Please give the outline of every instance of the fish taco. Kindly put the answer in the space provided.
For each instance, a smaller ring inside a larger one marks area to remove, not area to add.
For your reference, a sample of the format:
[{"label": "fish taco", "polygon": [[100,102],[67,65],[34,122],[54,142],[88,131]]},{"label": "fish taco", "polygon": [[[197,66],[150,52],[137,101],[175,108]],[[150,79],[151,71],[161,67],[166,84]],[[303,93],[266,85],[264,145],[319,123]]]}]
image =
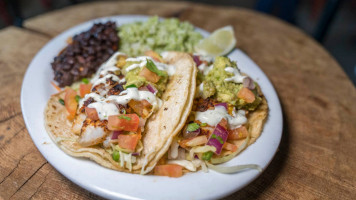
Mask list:
[{"label": "fish taco", "polygon": [[191,56],[187,53],[173,52],[166,52],[160,55],[152,51],[147,51],[145,56],[130,58],[125,54],[117,52],[101,65],[91,80],[85,79],[79,84],[75,84],[56,94],[52,95],[48,102],[44,113],[46,129],[51,137],[62,150],[71,156],[88,158],[105,167],[120,171],[145,174],[151,171],[161,157],[166,153],[173,138],[184,126],[193,104],[197,69]]},{"label": "fish taco", "polygon": [[249,165],[229,167],[222,167],[216,164],[224,163],[232,159],[238,154],[254,142],[262,133],[263,127],[268,115],[268,104],[258,84],[251,79],[248,75],[241,73],[237,66],[236,62],[231,61],[229,58],[220,56],[213,59],[195,55],[194,60],[198,68],[198,72],[196,85],[197,87],[192,109],[187,120],[182,128],[176,136],[165,145],[169,146],[167,153],[162,157],[155,168],[154,173],[158,175],[165,175],[174,177],[178,177],[183,174],[179,171],[191,172],[201,169],[205,171],[209,168],[224,173],[232,173],[251,168],[262,170],[256,165]]}]

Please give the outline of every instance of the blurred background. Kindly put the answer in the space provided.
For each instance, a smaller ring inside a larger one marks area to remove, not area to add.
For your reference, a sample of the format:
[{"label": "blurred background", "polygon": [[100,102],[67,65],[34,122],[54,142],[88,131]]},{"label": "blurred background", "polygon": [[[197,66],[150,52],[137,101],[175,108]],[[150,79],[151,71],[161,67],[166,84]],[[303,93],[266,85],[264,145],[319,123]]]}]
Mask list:
[{"label": "blurred background", "polygon": [[[242,7],[273,15],[287,22],[299,27],[325,47],[338,61],[355,85],[356,85],[356,0],[195,0],[195,2],[218,5]],[[90,2],[95,0],[0,0],[0,29],[13,25],[21,27],[24,20],[31,17],[47,12],[76,4]]]}]

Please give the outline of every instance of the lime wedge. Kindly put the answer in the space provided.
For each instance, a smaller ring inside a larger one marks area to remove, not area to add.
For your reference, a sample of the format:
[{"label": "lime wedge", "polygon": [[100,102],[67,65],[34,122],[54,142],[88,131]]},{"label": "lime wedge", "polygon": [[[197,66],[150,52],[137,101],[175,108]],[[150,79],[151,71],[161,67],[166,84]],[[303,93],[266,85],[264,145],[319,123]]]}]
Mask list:
[{"label": "lime wedge", "polygon": [[201,54],[205,56],[218,56],[225,55],[231,51],[235,46],[236,44],[236,40],[234,35],[234,31],[232,26],[227,26],[216,30],[208,37],[202,40],[196,45],[195,49],[196,53]]}]

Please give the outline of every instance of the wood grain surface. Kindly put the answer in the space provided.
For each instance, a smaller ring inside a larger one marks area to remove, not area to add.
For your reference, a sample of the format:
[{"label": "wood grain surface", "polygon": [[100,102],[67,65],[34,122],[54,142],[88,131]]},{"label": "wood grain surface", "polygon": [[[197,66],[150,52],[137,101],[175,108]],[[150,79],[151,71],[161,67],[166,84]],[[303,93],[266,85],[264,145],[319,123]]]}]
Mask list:
[{"label": "wood grain surface", "polygon": [[298,29],[275,18],[244,9],[213,6],[183,2],[131,2],[101,2],[81,4],[35,17],[25,21],[25,28],[21,29],[12,27],[0,30],[0,83],[3,87],[0,92],[0,199],[98,199],[101,198],[79,187],[57,172],[42,156],[34,145],[27,131],[21,114],[20,99],[21,82],[26,69],[31,60],[41,47],[53,37],[65,30],[82,22],[99,17],[123,14],[146,14],[167,17],[177,17],[209,31],[231,24],[235,30],[237,41],[237,47],[247,53],[262,69],[274,84],[282,103],[284,118],[284,128],[281,144],[275,157],[264,173],[247,187],[225,198],[228,199],[356,199],[356,140],[356,90],[334,58],[312,39]]}]

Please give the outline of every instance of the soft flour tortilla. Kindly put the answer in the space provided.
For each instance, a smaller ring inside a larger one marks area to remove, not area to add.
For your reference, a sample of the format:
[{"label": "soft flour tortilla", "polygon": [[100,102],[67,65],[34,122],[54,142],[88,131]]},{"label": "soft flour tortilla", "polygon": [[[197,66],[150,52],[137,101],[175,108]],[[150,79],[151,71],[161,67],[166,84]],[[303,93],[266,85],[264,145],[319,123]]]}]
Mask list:
[{"label": "soft flour tortilla", "polygon": [[[263,128],[268,116],[269,111],[267,102],[259,86],[257,86],[257,91],[259,95],[262,99],[261,103],[257,108],[255,111],[250,111],[248,115],[247,116],[247,122],[245,125],[247,129],[249,134],[248,138],[246,138],[238,140],[229,140],[229,144],[230,142],[238,147],[238,151],[234,153],[230,152],[232,151],[223,150],[220,156],[227,156],[231,154],[235,154],[234,156],[238,155],[240,153],[250,145],[254,143],[260,136],[263,131]],[[214,164],[218,164],[226,162],[230,160],[231,159],[224,159],[221,157],[216,157],[212,163]],[[170,145],[172,140],[168,140]],[[159,155],[159,153],[155,155]]]},{"label": "soft flour tortilla", "polygon": [[[244,149],[255,142],[261,134],[263,130],[264,125],[267,119],[269,110],[268,105],[266,99],[263,95],[259,86],[258,86],[257,90],[260,96],[261,98],[262,96],[262,101],[255,111],[250,111],[247,117],[247,122],[246,126],[249,133],[249,139],[247,144],[245,148]],[[245,138],[240,140],[232,140],[228,141],[239,147],[245,142]]]},{"label": "soft flour tortilla", "polygon": [[196,68],[194,62],[189,54],[177,52],[168,52],[164,58],[169,64],[176,66],[176,71],[169,81],[165,92],[162,97],[163,103],[159,110],[148,119],[143,137],[143,149],[135,164],[134,163],[132,172],[120,166],[120,164],[112,159],[111,155],[98,145],[90,147],[83,147],[77,142],[78,136],[71,131],[72,123],[66,119],[66,108],[58,102],[60,98],[64,99],[64,92],[59,93],[51,96],[44,113],[45,115],[45,124],[47,131],[51,137],[63,151],[72,156],[88,158],[105,167],[120,171],[135,173],[140,173],[143,165],[153,166],[163,155],[168,149],[172,139],[184,125],[192,106],[195,90]]},{"label": "soft flour tortilla", "polygon": [[[189,68],[184,69],[192,72],[186,72],[191,74],[190,80],[179,76],[174,76],[173,80],[178,84],[172,84],[167,87],[167,90],[163,96],[163,109],[162,109],[151,117],[146,127],[147,132],[144,138],[144,142],[143,157],[139,157],[137,165],[133,169],[140,169],[143,165],[143,173],[150,171],[164,154],[168,151],[173,139],[180,131],[184,126],[192,108],[196,87],[196,81],[197,67]],[[186,54],[184,59],[171,55],[167,55],[165,58],[170,62],[177,63],[182,66],[195,66],[194,62],[189,55]],[[181,102],[177,101],[177,96],[180,96],[189,99],[189,101]],[[182,113],[180,118],[173,117],[173,113]],[[147,170],[144,169],[147,165]],[[181,88],[187,88],[184,90]]]}]

